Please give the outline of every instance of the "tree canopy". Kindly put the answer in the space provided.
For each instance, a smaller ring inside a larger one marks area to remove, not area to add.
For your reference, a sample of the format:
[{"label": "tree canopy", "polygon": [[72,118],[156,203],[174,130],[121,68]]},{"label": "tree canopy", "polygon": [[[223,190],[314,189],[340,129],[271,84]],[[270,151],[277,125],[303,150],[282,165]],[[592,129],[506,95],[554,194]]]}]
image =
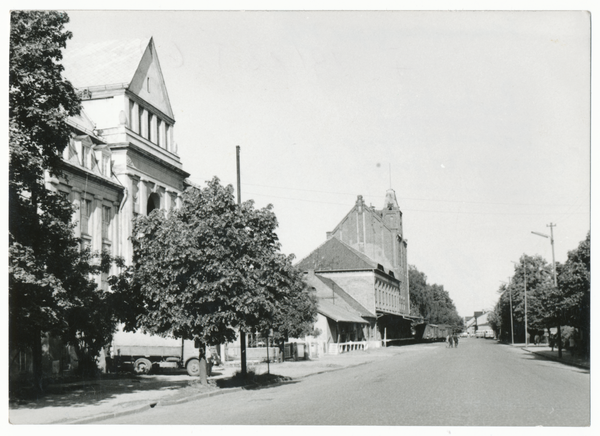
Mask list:
[{"label": "tree canopy", "polygon": [[428,284],[426,275],[418,270],[415,266],[409,265],[409,286],[411,309],[411,315],[422,317],[432,324],[446,324],[458,327],[463,327],[463,320],[459,315],[453,302],[448,293],[443,287],[443,285],[432,284]]},{"label": "tree canopy", "polygon": [[569,252],[567,261],[563,264],[556,262],[556,270],[558,287],[554,286],[551,265],[539,255],[533,256],[523,255],[515,267],[515,271],[509,285],[503,285],[500,289],[501,295],[495,308],[499,329],[504,337],[510,333],[510,299],[512,295],[513,316],[515,340],[524,340],[525,324],[525,289],[527,289],[527,330],[542,330],[560,326],[571,326],[578,329],[582,337],[582,352],[589,352],[590,304],[590,233],[588,232],[586,239],[582,241],[576,249]]},{"label": "tree canopy", "polygon": [[244,332],[265,331],[272,329],[281,336],[295,336],[309,332],[316,317],[316,302],[302,279],[301,273],[292,265],[293,257],[282,255],[276,233],[277,221],[271,206],[261,209],[255,209],[252,200],[239,205],[235,202],[231,185],[224,188],[216,177],[203,188],[189,188],[182,194],[182,207],[169,211],[155,210],[148,216],[140,216],[135,220],[132,239],[134,252],[132,265],[122,275],[111,280],[113,287],[122,298],[124,310],[121,315],[127,330],[141,329],[151,333],[191,339],[198,338],[204,343],[212,345],[235,340],[237,328]]},{"label": "tree canopy", "polygon": [[67,341],[95,352],[105,341],[111,330],[105,295],[97,289],[91,275],[107,272],[112,258],[107,255],[93,254],[88,250],[80,250],[80,242],[74,235],[71,221],[73,209],[68,199],[60,193],[47,188],[45,178],[47,174],[57,176],[61,174],[62,151],[69,142],[70,129],[66,122],[68,117],[80,112],[80,102],[71,84],[62,77],[61,53],[72,34],[64,29],[69,17],[62,12],[16,11],[11,13],[9,73],[9,330],[10,349],[32,350],[35,377],[40,388],[41,376],[41,337],[44,332],[59,335]]}]

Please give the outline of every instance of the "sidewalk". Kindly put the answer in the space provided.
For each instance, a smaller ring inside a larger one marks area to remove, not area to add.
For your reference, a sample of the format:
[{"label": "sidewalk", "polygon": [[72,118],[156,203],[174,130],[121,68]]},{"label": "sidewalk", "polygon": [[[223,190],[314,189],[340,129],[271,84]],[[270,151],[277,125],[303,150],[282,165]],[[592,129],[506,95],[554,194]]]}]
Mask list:
[{"label": "sidewalk", "polygon": [[[180,372],[167,375],[123,376],[115,376],[94,380],[52,385],[41,399],[19,402],[10,402],[9,419],[11,424],[79,424],[92,423],[103,419],[140,412],[156,406],[180,403],[208,396],[217,395],[240,390],[241,388],[219,388],[217,384],[219,380],[226,381],[240,371],[240,367],[227,364],[222,367],[213,368],[213,376],[209,377],[209,386],[202,386],[197,379]],[[285,379],[299,379],[312,375],[360,365],[407,351],[407,347],[390,347],[351,352],[339,355],[327,355],[315,360],[299,361],[287,361],[283,363],[258,363],[248,362],[247,370],[258,375],[268,373],[280,376]]]},{"label": "sidewalk", "polygon": [[515,344],[515,346],[520,346],[524,350],[534,354],[538,355],[547,359],[556,361],[565,364],[589,370],[590,368],[590,360],[577,356],[572,356],[570,352],[563,349],[561,358],[558,357],[558,350],[556,347],[553,352],[550,347],[544,344],[536,346],[531,344],[527,347],[523,344]]}]

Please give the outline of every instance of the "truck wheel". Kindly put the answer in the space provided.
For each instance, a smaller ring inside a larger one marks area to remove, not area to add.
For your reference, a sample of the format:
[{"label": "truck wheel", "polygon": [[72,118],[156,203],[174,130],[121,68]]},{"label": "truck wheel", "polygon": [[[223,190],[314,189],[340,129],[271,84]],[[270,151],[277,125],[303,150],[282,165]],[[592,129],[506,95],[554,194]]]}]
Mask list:
[{"label": "truck wheel", "polygon": [[192,359],[191,359],[187,362],[186,367],[187,373],[191,376],[195,377],[199,376],[200,370],[200,363],[198,359],[194,358]]},{"label": "truck wheel", "polygon": [[134,366],[134,372],[137,374],[149,374],[152,369],[152,364],[149,360],[144,358],[140,358],[135,361]]}]

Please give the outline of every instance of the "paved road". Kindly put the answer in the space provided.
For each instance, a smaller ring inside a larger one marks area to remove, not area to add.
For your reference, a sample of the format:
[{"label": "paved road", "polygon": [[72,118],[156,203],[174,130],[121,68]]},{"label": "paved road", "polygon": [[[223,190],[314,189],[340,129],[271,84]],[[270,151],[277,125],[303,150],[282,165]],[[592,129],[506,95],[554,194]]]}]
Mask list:
[{"label": "paved road", "polygon": [[541,359],[520,349],[481,339],[463,339],[457,349],[446,349],[443,343],[405,346],[391,357],[353,368],[309,377],[292,384],[235,393],[173,406],[157,407],[144,413],[101,422],[108,424],[299,425],[399,425],[422,426],[587,426],[590,422],[590,377],[588,371]]}]

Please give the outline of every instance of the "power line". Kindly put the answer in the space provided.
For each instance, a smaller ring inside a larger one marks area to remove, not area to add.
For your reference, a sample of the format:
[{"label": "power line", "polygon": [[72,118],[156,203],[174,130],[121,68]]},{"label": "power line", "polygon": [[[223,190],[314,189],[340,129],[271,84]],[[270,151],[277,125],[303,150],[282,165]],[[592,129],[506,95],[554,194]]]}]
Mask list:
[{"label": "power line", "polygon": [[[548,215],[548,213],[522,213],[500,212],[479,212],[457,211],[427,210],[404,208],[403,207],[402,212],[415,212],[438,213],[464,214],[467,215],[537,215]],[[348,203],[344,203],[324,201],[302,199],[258,193],[247,191],[247,194],[270,198],[275,198],[301,202],[316,203],[334,205],[348,206]],[[560,213],[553,212],[552,215],[575,215],[572,212]],[[581,214],[586,214],[582,212]]]},{"label": "power line", "polygon": [[[508,205],[523,206],[557,206],[557,204],[547,204],[525,203],[492,202],[484,202],[472,201],[456,200],[436,199],[400,196],[397,198],[404,200],[412,200],[438,202],[470,204]],[[247,186],[252,186],[286,190],[293,191],[297,191],[336,195],[349,195],[353,196],[357,193],[335,192],[319,190],[314,190],[298,188],[282,187],[258,184],[246,183]],[[377,195],[365,194],[370,197],[381,198],[386,198],[382,195]]]}]

